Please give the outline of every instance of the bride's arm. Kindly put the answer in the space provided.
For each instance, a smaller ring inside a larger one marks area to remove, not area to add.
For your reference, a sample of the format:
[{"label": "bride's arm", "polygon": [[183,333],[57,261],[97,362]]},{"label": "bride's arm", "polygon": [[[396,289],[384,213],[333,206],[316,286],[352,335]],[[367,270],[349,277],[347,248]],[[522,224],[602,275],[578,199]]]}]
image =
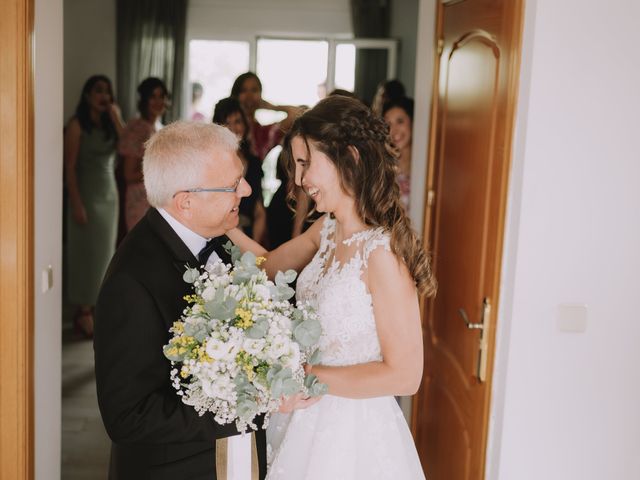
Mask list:
[{"label": "bride's arm", "polygon": [[405,265],[391,252],[378,248],[370,255],[366,278],[372,298],[377,330],[382,352],[382,361],[343,367],[314,366],[306,370],[317,375],[320,381],[328,385],[328,393],[337,396],[352,398],[367,398],[392,395],[414,395],[418,389],[422,378],[423,360],[423,340],[417,292],[414,282]]},{"label": "bride's arm", "polygon": [[300,235],[283,244],[273,251],[269,251],[243,233],[240,229],[236,228],[225,233],[235,245],[239,247],[242,252],[250,251],[258,256],[263,256],[268,260],[263,264],[269,278],[273,278],[278,271],[284,271],[291,269],[299,272],[309,263],[319,247],[320,239],[320,231],[324,222],[324,216],[313,224],[310,228]]}]

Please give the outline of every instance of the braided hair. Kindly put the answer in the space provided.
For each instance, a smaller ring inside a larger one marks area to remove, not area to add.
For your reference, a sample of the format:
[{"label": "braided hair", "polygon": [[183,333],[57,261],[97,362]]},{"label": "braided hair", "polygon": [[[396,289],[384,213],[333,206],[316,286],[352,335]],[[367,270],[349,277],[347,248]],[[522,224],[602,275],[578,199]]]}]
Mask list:
[{"label": "braided hair", "polygon": [[412,226],[400,199],[399,187],[396,182],[397,168],[397,152],[391,144],[388,127],[383,119],[373,115],[369,108],[357,99],[341,96],[329,96],[295,120],[285,142],[290,172],[294,169],[291,151],[291,139],[299,135],[306,143],[312,142],[316,148],[327,156],[336,167],[343,190],[353,195],[358,215],[365,224],[372,227],[382,227],[391,235],[391,250],[404,261],[421,294],[431,296],[435,294],[436,284],[431,269],[429,258]]}]

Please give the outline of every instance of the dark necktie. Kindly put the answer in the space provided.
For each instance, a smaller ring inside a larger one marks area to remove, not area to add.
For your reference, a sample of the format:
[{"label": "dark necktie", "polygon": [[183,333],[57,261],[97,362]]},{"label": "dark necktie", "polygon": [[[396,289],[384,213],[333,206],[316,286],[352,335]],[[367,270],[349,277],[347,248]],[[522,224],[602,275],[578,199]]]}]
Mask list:
[{"label": "dark necktie", "polygon": [[212,252],[218,247],[222,248],[222,241],[223,237],[214,237],[206,242],[205,246],[202,249],[198,254],[198,260],[200,265],[202,266],[206,265],[208,259]]}]

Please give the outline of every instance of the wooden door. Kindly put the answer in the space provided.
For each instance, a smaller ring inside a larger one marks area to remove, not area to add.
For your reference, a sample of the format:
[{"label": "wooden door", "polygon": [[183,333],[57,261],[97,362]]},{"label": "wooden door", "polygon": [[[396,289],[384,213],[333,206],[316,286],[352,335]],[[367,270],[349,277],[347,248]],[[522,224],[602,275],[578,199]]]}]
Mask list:
[{"label": "wooden door", "polygon": [[0,58],[0,326],[0,469],[0,479],[25,480],[34,477],[33,376],[33,221],[33,137],[33,0],[17,0],[3,3],[0,18],[0,44],[2,51]]},{"label": "wooden door", "polygon": [[424,238],[428,239],[433,256],[434,269],[439,285],[437,296],[423,305],[425,352],[425,367],[422,387],[414,399],[412,428],[428,480],[479,480],[484,478],[484,469],[496,321],[505,206],[516,98],[523,5],[521,0],[457,0],[438,3],[437,44],[438,52],[434,86],[426,216]]}]

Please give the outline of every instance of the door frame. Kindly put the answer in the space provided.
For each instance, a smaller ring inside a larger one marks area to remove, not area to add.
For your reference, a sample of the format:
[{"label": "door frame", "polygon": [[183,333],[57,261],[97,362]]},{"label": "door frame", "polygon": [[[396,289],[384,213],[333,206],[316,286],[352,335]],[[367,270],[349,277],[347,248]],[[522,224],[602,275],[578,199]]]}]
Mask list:
[{"label": "door frame", "polygon": [[34,280],[33,276],[34,252],[34,72],[33,64],[34,12],[34,0],[17,0],[5,4],[0,21],[0,42],[3,46],[3,54],[0,60],[0,310],[2,325],[0,332],[0,447],[0,477],[21,480],[34,478]]},{"label": "door frame", "polygon": [[[523,45],[526,15],[526,0],[519,0],[506,7],[514,10],[513,15],[521,21],[516,25],[512,25],[508,32],[514,48],[505,54],[508,58],[506,88],[512,92],[508,97],[505,107],[505,112],[512,120],[506,130],[503,145],[510,147],[504,149],[506,162],[501,177],[500,199],[498,210],[500,228],[496,239],[497,243],[495,267],[497,271],[491,289],[493,293],[490,320],[490,342],[493,346],[488,355],[488,369],[486,382],[489,386],[487,405],[483,414],[487,425],[485,438],[481,447],[483,451],[483,478],[487,478],[487,471],[493,446],[490,417],[494,412],[493,406],[495,385],[494,380],[495,372],[505,365],[506,358],[496,356],[498,348],[497,342],[499,337],[498,330],[508,319],[502,318],[504,314],[501,281],[510,274],[504,270],[506,252],[507,216],[508,203],[511,199],[512,177],[511,171],[514,163],[515,132],[518,121],[518,102],[520,98],[521,68],[525,45]],[[428,144],[427,148],[426,175],[422,237],[428,250],[432,225],[433,189],[438,173],[435,163],[436,141],[438,137],[439,95],[440,70],[442,47],[440,40],[442,35],[444,8],[465,0],[437,0],[435,11],[435,35],[433,41],[433,78],[431,91],[429,128],[427,132]],[[415,395],[412,402],[411,430],[415,438],[418,425],[419,395]],[[420,307],[422,319],[429,310],[428,305],[430,299],[421,299]]]}]

